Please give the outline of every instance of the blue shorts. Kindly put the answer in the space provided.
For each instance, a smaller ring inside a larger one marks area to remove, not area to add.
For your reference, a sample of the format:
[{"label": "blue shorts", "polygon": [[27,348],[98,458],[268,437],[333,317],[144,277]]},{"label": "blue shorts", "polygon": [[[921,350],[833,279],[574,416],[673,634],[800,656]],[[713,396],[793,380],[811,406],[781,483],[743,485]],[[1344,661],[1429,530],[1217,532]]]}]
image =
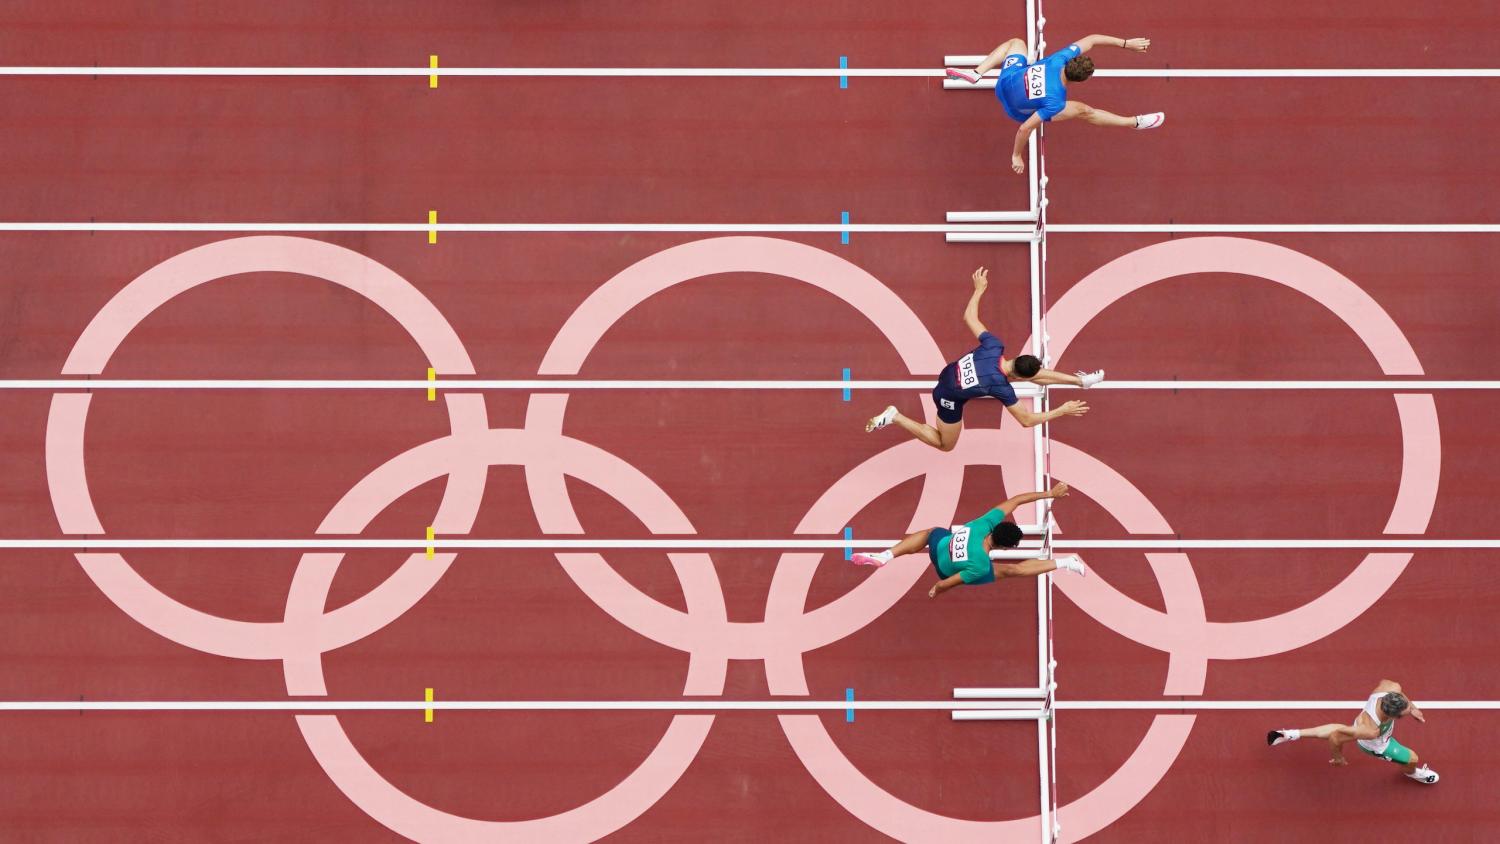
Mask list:
[{"label": "blue shorts", "polygon": [[932,397],[937,413],[938,418],[943,422],[949,424],[957,424],[962,421],[964,404],[969,400],[960,390],[947,386],[941,375],[932,392]]},{"label": "blue shorts", "polygon": [[940,579],[942,579],[946,577],[938,566],[937,546],[941,540],[952,535],[949,529],[938,527],[930,529],[927,546],[927,550],[934,569]]},{"label": "blue shorts", "polygon": [[1027,67],[1026,57],[1019,54],[1013,54],[1006,57],[1002,65],[1000,75],[995,88],[995,95],[1010,118],[1019,122],[1024,122],[1031,115],[1019,113],[1006,98],[1004,93],[1007,81],[1023,74]]}]

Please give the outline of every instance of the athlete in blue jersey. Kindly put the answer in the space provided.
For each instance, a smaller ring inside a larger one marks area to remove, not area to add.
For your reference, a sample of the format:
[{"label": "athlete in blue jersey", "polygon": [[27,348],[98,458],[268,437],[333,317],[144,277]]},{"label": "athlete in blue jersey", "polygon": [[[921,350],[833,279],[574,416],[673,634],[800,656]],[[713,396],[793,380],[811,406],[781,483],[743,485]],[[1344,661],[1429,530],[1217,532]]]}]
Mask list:
[{"label": "athlete in blue jersey", "polygon": [[1018,174],[1024,172],[1025,162],[1023,156],[1029,137],[1041,123],[1078,118],[1095,125],[1148,129],[1160,127],[1166,118],[1162,112],[1127,117],[1091,107],[1077,100],[1069,100],[1069,84],[1085,82],[1094,72],[1094,62],[1084,54],[1097,45],[1115,46],[1136,52],[1146,52],[1151,40],[1143,38],[1124,39],[1103,35],[1091,35],[1037,62],[1028,61],[1029,52],[1024,39],[1012,38],[998,47],[972,71],[960,68],[947,68],[948,76],[976,84],[990,71],[998,67],[1000,72],[995,91],[1007,115],[1021,124],[1013,147],[1012,168]]},{"label": "athlete in blue jersey", "polygon": [[964,312],[964,322],[980,342],[979,347],[948,365],[941,373],[932,394],[937,416],[936,427],[915,421],[899,413],[895,406],[889,406],[866,424],[867,433],[895,423],[923,442],[946,452],[956,447],[962,428],[963,408],[968,400],[987,396],[999,399],[1016,420],[1027,428],[1066,415],[1082,415],[1089,409],[1085,402],[1074,400],[1044,413],[1037,413],[1020,403],[1011,385],[1014,380],[1027,381],[1041,385],[1067,385],[1088,388],[1105,379],[1103,370],[1069,375],[1042,368],[1041,360],[1031,355],[1021,355],[1010,361],[1004,355],[1004,344],[978,320],[979,301],[987,288],[987,270],[981,266],[973,275],[974,291]]}]

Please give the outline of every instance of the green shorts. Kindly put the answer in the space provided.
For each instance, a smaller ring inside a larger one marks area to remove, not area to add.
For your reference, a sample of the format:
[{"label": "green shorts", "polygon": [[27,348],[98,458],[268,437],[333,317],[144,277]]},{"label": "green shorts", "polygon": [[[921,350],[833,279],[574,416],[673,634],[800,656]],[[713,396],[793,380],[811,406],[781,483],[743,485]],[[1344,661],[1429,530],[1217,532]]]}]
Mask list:
[{"label": "green shorts", "polygon": [[1404,765],[1410,764],[1412,756],[1412,751],[1395,740],[1390,738],[1383,753],[1378,753],[1368,750],[1362,745],[1357,745],[1359,749],[1368,755],[1385,759],[1397,764]]}]

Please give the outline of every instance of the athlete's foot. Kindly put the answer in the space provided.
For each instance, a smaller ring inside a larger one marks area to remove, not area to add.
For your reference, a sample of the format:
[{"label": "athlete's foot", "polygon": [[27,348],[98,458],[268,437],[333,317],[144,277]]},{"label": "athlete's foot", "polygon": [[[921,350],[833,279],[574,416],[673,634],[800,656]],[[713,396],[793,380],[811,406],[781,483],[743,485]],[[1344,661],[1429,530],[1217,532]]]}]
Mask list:
[{"label": "athlete's foot", "polygon": [[1074,374],[1082,381],[1082,388],[1089,388],[1099,383],[1105,379],[1105,374],[1104,370],[1097,370],[1092,372],[1085,372],[1079,371]]},{"label": "athlete's foot", "polygon": [[949,78],[958,79],[966,82],[970,84],[977,84],[983,76],[975,71],[958,68],[950,67],[946,69],[946,73]]},{"label": "athlete's foot", "polygon": [[1152,129],[1160,127],[1164,123],[1165,117],[1163,112],[1146,114],[1135,116],[1135,128],[1139,130]]},{"label": "athlete's foot", "polygon": [[1300,737],[1298,731],[1292,730],[1277,730],[1268,732],[1267,737],[1267,742],[1268,746],[1274,746],[1283,743],[1296,740]]},{"label": "athlete's foot", "polygon": [[865,426],[865,432],[870,432],[881,429],[888,426],[894,421],[897,414],[897,409],[893,406],[889,406],[878,415],[870,419]]},{"label": "athlete's foot", "polygon": [[867,553],[854,553],[851,557],[851,562],[857,565],[866,565],[879,567],[883,566],[893,558],[893,555],[888,551],[875,554]]},{"label": "athlete's foot", "polygon": [[1076,557],[1063,557],[1056,560],[1057,570],[1067,571],[1082,577],[1087,577],[1087,571],[1084,565],[1080,559]]},{"label": "athlete's foot", "polygon": [[1434,784],[1438,782],[1440,777],[1425,764],[1415,770],[1404,775],[1424,784]]}]

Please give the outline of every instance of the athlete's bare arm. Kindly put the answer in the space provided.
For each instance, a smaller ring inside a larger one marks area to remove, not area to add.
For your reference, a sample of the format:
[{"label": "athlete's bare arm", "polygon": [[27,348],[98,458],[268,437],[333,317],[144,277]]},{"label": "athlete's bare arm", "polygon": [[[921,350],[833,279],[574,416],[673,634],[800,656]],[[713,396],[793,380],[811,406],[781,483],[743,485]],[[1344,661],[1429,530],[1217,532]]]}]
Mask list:
[{"label": "athlete's bare arm", "polygon": [[1018,174],[1025,173],[1025,161],[1023,157],[1030,135],[1040,126],[1042,119],[1038,113],[1034,113],[1018,128],[1013,148],[1012,165],[1013,171]]},{"label": "athlete's bare arm", "polygon": [[978,315],[979,301],[987,289],[987,268],[981,267],[973,273],[974,291],[965,309],[963,317],[966,325],[976,338],[988,329],[979,321]]},{"label": "athlete's bare arm", "polygon": [[1331,725],[1327,737],[1330,747],[1330,764],[1336,766],[1346,765],[1347,761],[1343,754],[1343,745],[1356,740],[1369,740],[1377,738],[1379,734],[1379,726],[1365,713],[1361,712],[1354,726]]},{"label": "athlete's bare arm", "polygon": [[962,578],[960,574],[956,574],[940,580],[932,586],[929,592],[929,598],[933,598],[942,593],[962,584]]},{"label": "athlete's bare arm", "polygon": [[1093,34],[1074,42],[1082,53],[1086,53],[1095,46],[1110,46],[1144,53],[1150,46],[1150,38],[1137,38],[1125,39],[1113,36],[1098,34]]},{"label": "athlete's bare arm", "polygon": [[1383,694],[1391,692],[1404,693],[1400,684],[1394,681],[1383,678],[1371,694]]},{"label": "athlete's bare arm", "polygon": [[1044,492],[1028,492],[1009,498],[997,505],[998,508],[1008,515],[1013,514],[1017,508],[1044,499],[1054,499],[1068,496],[1069,490],[1067,484],[1059,482],[1051,490]]},{"label": "athlete's bare arm", "polygon": [[1021,401],[1005,408],[1022,426],[1027,428],[1065,416],[1080,416],[1088,411],[1088,403],[1078,400],[1071,400],[1060,406],[1044,413],[1039,414],[1025,407]]}]

